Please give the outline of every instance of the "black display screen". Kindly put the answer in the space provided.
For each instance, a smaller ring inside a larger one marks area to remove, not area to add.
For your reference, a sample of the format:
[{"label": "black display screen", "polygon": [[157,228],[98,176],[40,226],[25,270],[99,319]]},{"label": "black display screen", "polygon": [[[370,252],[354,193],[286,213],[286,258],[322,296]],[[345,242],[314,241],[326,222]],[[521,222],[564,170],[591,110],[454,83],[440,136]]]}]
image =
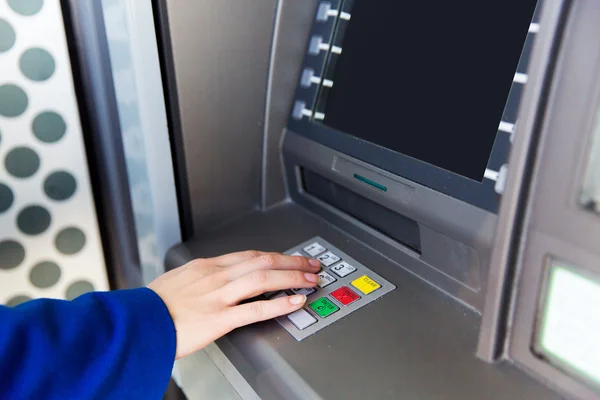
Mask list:
[{"label": "black display screen", "polygon": [[482,182],[536,4],[536,0],[504,0],[484,1],[478,0],[444,1],[355,0],[342,43],[343,50],[331,75],[334,85],[327,93],[323,123],[329,127],[477,181]]}]

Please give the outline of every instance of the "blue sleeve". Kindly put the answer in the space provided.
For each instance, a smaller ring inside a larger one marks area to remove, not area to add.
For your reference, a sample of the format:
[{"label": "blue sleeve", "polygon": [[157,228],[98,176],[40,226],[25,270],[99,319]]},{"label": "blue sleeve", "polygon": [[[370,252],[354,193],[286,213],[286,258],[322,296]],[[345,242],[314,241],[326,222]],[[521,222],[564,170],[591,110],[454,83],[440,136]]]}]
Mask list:
[{"label": "blue sleeve", "polygon": [[0,307],[0,399],[7,399],[162,399],[171,375],[176,352],[176,336],[173,322],[167,308],[159,296],[148,288],[86,294],[72,301],[49,300],[45,299],[31,301],[14,308]]}]

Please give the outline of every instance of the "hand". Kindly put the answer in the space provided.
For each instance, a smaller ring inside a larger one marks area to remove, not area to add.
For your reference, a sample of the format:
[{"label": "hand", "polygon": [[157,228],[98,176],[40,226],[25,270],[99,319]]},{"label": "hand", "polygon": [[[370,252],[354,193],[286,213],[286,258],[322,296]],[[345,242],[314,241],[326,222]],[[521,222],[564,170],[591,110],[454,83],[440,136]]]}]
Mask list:
[{"label": "hand", "polygon": [[306,296],[299,295],[266,301],[255,301],[239,305],[243,301],[257,296],[265,292],[293,288],[305,288],[314,287],[319,279],[317,273],[320,269],[320,262],[302,257],[252,251],[230,254],[210,259],[198,259],[176,269],[166,273],[150,283],[148,287],[159,295],[167,306],[175,325],[177,340],[176,359],[182,358],[201,349],[220,337],[239,327],[291,313],[301,308],[306,301]]}]

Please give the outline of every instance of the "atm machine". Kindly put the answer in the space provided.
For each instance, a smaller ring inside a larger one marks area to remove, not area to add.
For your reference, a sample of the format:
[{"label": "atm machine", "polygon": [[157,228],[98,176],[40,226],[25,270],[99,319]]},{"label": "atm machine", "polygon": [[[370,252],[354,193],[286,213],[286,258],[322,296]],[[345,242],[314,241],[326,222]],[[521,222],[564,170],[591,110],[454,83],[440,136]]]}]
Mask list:
[{"label": "atm machine", "polygon": [[[243,397],[269,399],[600,399],[600,216],[598,212],[600,152],[600,2],[581,0],[474,2],[399,2],[394,0],[260,1],[198,1],[191,5],[165,0],[155,3],[161,34],[164,80],[167,90],[184,241],[170,250],[165,263],[170,270],[193,259],[253,248],[314,257],[322,261],[321,279],[315,291],[288,290],[308,294],[306,308],[288,316],[236,330],[216,342],[209,352]],[[275,298],[283,293],[265,293],[264,298]]]},{"label": "atm machine", "polygon": [[[193,259],[251,248],[315,257],[323,263],[316,290],[289,289],[288,293],[307,293],[307,307],[289,316],[236,330],[216,342],[209,352],[243,397],[269,399],[600,399],[600,217],[598,213],[600,153],[600,3],[581,0],[564,0],[444,3],[350,0],[197,3],[191,10],[167,0],[155,4],[162,37],[164,79],[168,89],[184,240],[167,254],[166,268],[173,269]],[[267,300],[286,293],[265,293]]]},{"label": "atm machine", "polygon": [[[65,92],[42,91],[43,76],[13,69],[4,77],[27,87],[34,107],[69,105],[69,136],[77,140],[86,198],[83,213],[93,227],[96,248],[90,260],[106,259],[103,281],[113,289],[140,286],[148,279],[146,266],[165,253],[164,268],[173,269],[196,258],[252,249],[310,256],[321,260],[320,281],[314,290],[291,288],[261,295],[259,301],[297,292],[307,294],[306,307],[292,314],[232,331],[205,350],[243,399],[285,400],[338,399],[600,399],[600,26],[600,2],[591,0],[536,0],[403,2],[394,0],[155,0],[151,2],[99,0],[31,1],[7,1],[0,40],[3,57],[17,57],[16,37],[34,39],[22,33],[45,21],[59,55],[44,64]],[[3,127],[21,121],[23,129],[4,129],[2,146],[28,141],[41,152],[47,150],[44,135],[14,135],[28,130],[27,93],[12,84],[2,86],[5,100],[26,99],[16,108],[1,108]],[[20,260],[0,267],[12,270],[24,261],[23,245],[4,241],[3,253]],[[11,190],[4,184],[4,213],[16,211]],[[134,191],[133,175],[145,175],[149,188]],[[51,215],[31,222],[47,230]],[[41,163],[35,158],[22,163],[36,171]],[[73,150],[69,146],[61,157],[68,161]],[[64,212],[52,215],[55,226]]]}]

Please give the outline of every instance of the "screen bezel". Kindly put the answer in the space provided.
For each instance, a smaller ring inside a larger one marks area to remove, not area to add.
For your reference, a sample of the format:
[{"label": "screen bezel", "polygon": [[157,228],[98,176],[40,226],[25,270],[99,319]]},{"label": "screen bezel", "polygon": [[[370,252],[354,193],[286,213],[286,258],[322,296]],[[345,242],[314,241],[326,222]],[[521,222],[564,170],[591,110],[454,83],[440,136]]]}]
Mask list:
[{"label": "screen bezel", "polygon": [[[389,172],[491,212],[497,214],[500,197],[494,189],[496,181],[484,178],[483,182],[478,182],[419,160],[322,125],[309,120],[299,120],[290,119],[288,129],[302,136]],[[510,149],[509,135],[498,134],[496,138],[488,164],[488,168],[495,166],[496,172],[507,159]]]},{"label": "screen bezel", "polygon": [[[309,118],[296,119],[292,114],[288,122],[288,129],[304,137],[399,176],[495,214],[498,213],[501,196],[495,191],[496,181],[485,177],[480,182],[384,147],[378,145],[324,125]],[[497,172],[507,163],[511,147],[511,134],[498,130],[486,169]],[[322,94],[320,87],[305,88],[298,84],[295,98],[310,107],[316,107],[318,99]],[[511,117],[504,117],[508,114],[515,114],[515,102],[519,101],[525,85],[513,82],[506,104],[502,120],[514,122]],[[316,56],[307,55],[304,62],[304,67],[312,69],[321,75],[330,61],[327,55]],[[336,44],[337,25],[328,26],[322,23],[314,22],[312,35],[321,35],[325,38],[333,38],[331,43]],[[524,48],[516,72],[526,72],[530,54],[532,46],[527,46],[533,37],[529,34],[524,39]],[[352,1],[346,0],[341,6],[350,12]],[[539,1],[533,17],[534,22],[539,21]],[[402,125],[400,119],[397,125],[390,128],[401,132]],[[340,0],[331,1],[333,8],[340,6]]]}]

